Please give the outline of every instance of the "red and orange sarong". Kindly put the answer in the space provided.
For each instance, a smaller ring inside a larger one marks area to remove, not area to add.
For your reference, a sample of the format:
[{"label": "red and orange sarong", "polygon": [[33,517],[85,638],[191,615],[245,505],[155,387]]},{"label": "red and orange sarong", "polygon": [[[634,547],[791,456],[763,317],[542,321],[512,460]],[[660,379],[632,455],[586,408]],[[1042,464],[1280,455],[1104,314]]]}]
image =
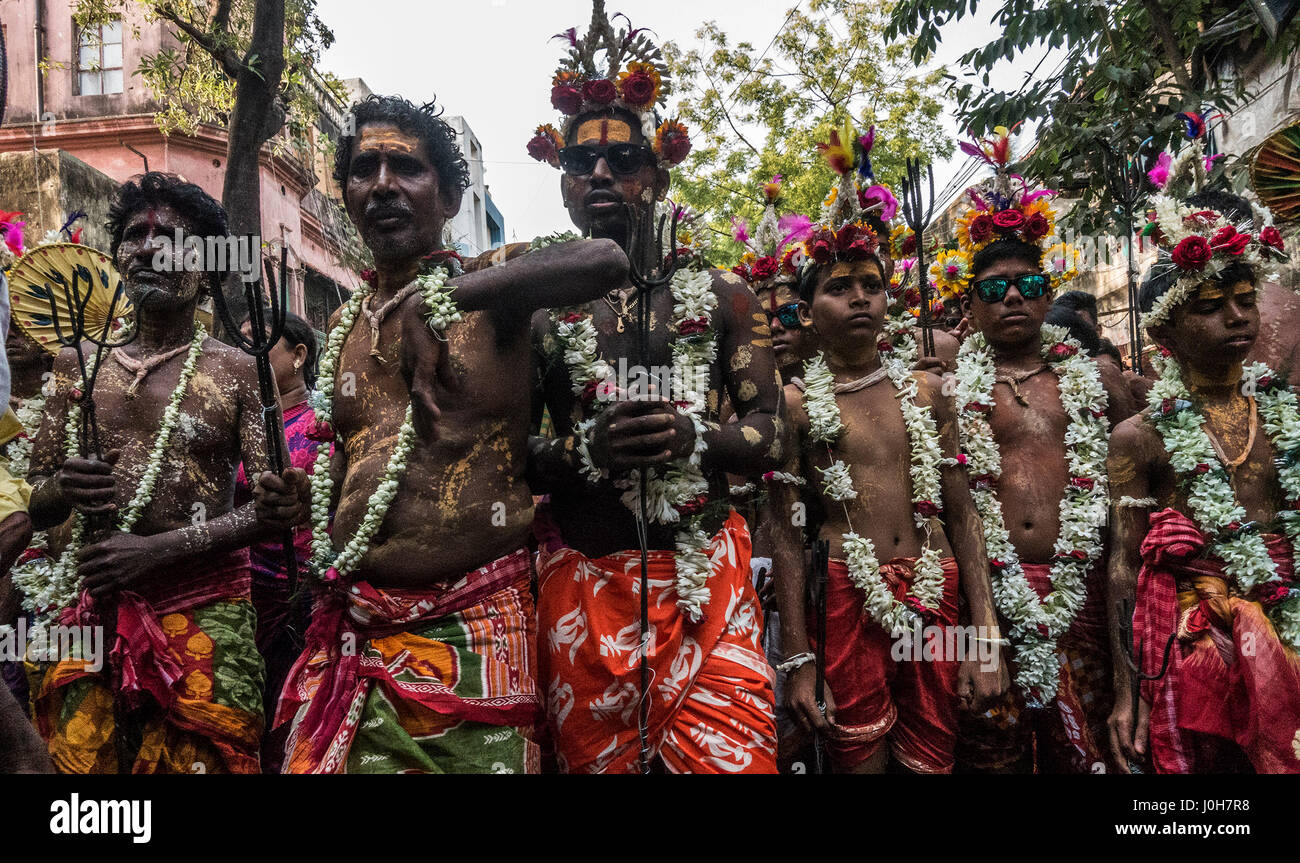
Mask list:
[{"label": "red and orange sarong", "polygon": [[[922,773],[950,773],[953,767],[953,751],[956,728],[956,687],[959,663],[944,658],[901,662],[893,657],[894,638],[866,612],[862,590],[849,581],[846,562],[832,558],[828,566],[825,668],[825,682],[836,707],[836,725],[826,744],[836,767],[844,769],[862,764],[888,742],[893,757],[910,770]],[[954,558],[943,559],[945,583],[938,613],[926,625],[953,626],[957,624],[958,567]],[[904,598],[914,576],[916,558],[896,558],[879,567],[882,577],[898,599]]]},{"label": "red and orange sarong", "polygon": [[[1139,573],[1134,621],[1134,650],[1142,643],[1142,671],[1149,676],[1159,674],[1164,647],[1172,636],[1176,640],[1166,673],[1157,680],[1142,680],[1141,697],[1150,704],[1150,748],[1155,770],[1162,773],[1220,772],[1243,758],[1258,773],[1300,773],[1300,657],[1280,641],[1260,603],[1234,596],[1233,578],[1224,574],[1222,561],[1206,556],[1207,539],[1192,520],[1171,508],[1153,513],[1141,549],[1143,565]],[[1281,536],[1265,535],[1268,552],[1282,577],[1294,578],[1292,544]]]},{"label": "red and orange sarong", "polygon": [[[743,519],[733,511],[706,551],[714,568],[708,582],[710,594],[699,623],[693,623],[676,606],[674,553],[654,550],[649,554],[649,628],[648,661],[652,670],[648,735],[650,748],[673,773],[776,773],[776,732],[773,712],[772,673],[762,649],[762,617],[750,575],[750,538]],[[551,542],[541,550],[539,597],[540,664],[547,691],[547,711],[561,770],[577,773],[628,773],[638,769],[640,552],[620,552],[593,560],[572,549]]]},{"label": "red and orange sarong", "polygon": [[[1060,663],[1056,698],[1039,709],[1030,710],[1024,692],[1014,684],[1015,658],[1011,656],[1012,686],[992,708],[977,716],[962,712],[960,718],[957,757],[959,768],[976,772],[1095,773],[1123,772],[1114,761],[1108,742],[1107,722],[1114,702],[1105,601],[1105,563],[1099,561],[1085,576],[1085,601],[1067,632],[1058,640],[1056,653]],[[1021,562],[1027,579],[1040,598],[1051,593],[1050,564]]]},{"label": "red and orange sarong", "polygon": [[365,582],[326,591],[317,600],[305,650],[289,672],[274,724],[289,723],[284,773],[362,773],[366,772],[509,773],[538,772],[540,761],[534,730],[541,717],[531,645],[535,637],[530,586],[532,571],[529,551],[521,549],[450,583],[425,590],[379,589]]},{"label": "red and orange sarong", "polygon": [[[263,666],[254,642],[255,616],[251,605],[248,553],[247,548],[218,557],[178,583],[154,580],[116,596],[116,631],[108,660],[98,672],[87,667],[95,664],[83,651],[34,668],[34,717],[58,771],[70,773],[113,773],[118,771],[118,719],[127,717],[142,742],[131,768],[133,773],[258,773],[259,743],[263,726],[262,703]],[[61,618],[62,625],[100,626],[108,622],[89,595],[84,592],[78,605]]]}]

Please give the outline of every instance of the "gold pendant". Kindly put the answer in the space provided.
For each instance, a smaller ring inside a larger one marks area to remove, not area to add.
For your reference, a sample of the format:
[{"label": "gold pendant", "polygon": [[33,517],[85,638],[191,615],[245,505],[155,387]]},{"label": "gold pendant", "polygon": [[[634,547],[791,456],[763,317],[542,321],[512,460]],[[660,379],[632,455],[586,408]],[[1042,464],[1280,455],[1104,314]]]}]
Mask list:
[{"label": "gold pendant", "polygon": [[617,317],[617,324],[616,331],[619,333],[625,333],[624,319],[621,315]]}]

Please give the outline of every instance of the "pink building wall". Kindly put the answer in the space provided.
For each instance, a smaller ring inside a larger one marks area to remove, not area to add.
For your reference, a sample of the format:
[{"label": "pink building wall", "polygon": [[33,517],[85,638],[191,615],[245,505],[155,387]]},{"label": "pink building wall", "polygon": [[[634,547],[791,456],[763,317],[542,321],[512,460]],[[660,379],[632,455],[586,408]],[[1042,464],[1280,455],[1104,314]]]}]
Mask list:
[{"label": "pink building wall", "polygon": [[[144,171],[144,160],[132,148],[147,157],[149,169],[178,173],[220,199],[226,158],[226,132],[219,126],[203,126],[195,136],[162,135],[152,117],[157,107],[137,73],[141,58],[166,46],[180,47],[162,22],[147,23],[134,4],[126,4],[123,26],[123,94],[82,96],[76,94],[76,36],[70,0],[0,0],[0,23],[4,28],[9,60],[8,110],[0,134],[0,150],[64,149],[119,182]],[[318,183],[297,160],[271,156],[269,146],[261,154],[261,215],[263,243],[282,240],[288,244],[290,267],[297,270],[304,264],[349,289],[358,286],[356,275],[338,265],[318,220],[303,208],[302,201]],[[36,28],[39,5],[44,23],[43,53],[51,62],[64,64],[40,77],[36,60]],[[300,270],[291,281],[292,309],[303,312],[303,275]]]}]

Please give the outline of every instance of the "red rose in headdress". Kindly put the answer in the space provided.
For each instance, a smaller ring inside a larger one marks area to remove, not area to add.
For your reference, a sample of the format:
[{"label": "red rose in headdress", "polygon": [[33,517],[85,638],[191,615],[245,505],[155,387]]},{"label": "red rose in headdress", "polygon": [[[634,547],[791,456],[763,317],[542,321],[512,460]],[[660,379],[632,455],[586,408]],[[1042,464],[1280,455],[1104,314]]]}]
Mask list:
[{"label": "red rose in headdress", "polygon": [[784,254],[781,261],[781,271],[788,274],[796,274],[795,256],[801,253],[801,247],[797,245],[788,249]]},{"label": "red rose in headdress", "polygon": [[676,120],[667,120],[656,130],[655,151],[664,161],[671,165],[676,165],[686,158],[690,151],[692,146],[686,126]]},{"label": "red rose in headdress", "polygon": [[1050,230],[1050,225],[1046,217],[1040,212],[1035,212],[1026,222],[1024,228],[1024,232],[1026,239],[1032,242],[1040,239],[1048,234]]},{"label": "red rose in headdress", "polygon": [[1215,250],[1221,250],[1231,255],[1238,256],[1242,254],[1252,238],[1249,234],[1239,233],[1231,226],[1226,226],[1216,231],[1210,239],[1210,247]]},{"label": "red rose in headdress", "polygon": [[1007,209],[994,214],[991,218],[993,225],[1000,231],[1008,231],[1020,229],[1025,222],[1023,214],[1019,210],[1011,209]]},{"label": "red rose in headdress", "polygon": [[830,262],[834,255],[836,238],[833,232],[828,229],[821,229],[808,244],[808,253],[817,264],[824,264]]},{"label": "red rose in headdress", "polygon": [[1211,259],[1213,252],[1210,243],[1203,237],[1194,235],[1186,237],[1180,241],[1171,254],[1172,262],[1181,269],[1188,270],[1201,270]]},{"label": "red rose in headdress", "polygon": [[902,240],[899,251],[901,256],[906,257],[911,257],[915,255],[917,246],[916,234],[912,233],[908,233],[908,235]]},{"label": "red rose in headdress", "polygon": [[1184,220],[1185,224],[1207,226],[1211,225],[1220,219],[1220,214],[1212,210],[1197,211],[1185,217]]},{"label": "red rose in headdress", "polygon": [[993,232],[993,224],[992,217],[987,214],[980,214],[973,219],[969,225],[968,232],[971,241],[975,243],[980,243],[989,239]]},{"label": "red rose in headdress", "polygon": [[527,143],[527,152],[533,158],[539,161],[545,162],[555,167],[559,166],[558,149],[564,144],[557,130],[548,125],[544,125],[537,128],[534,137]]},{"label": "red rose in headdress", "polygon": [[628,74],[622,79],[621,84],[623,101],[633,108],[649,108],[657,97],[657,87],[653,78],[646,71],[637,70]]},{"label": "red rose in headdress", "polygon": [[1283,238],[1279,230],[1273,226],[1268,226],[1261,231],[1259,238],[1262,243],[1279,251],[1284,251],[1284,243]]},{"label": "red rose in headdress", "polygon": [[554,108],[565,115],[576,115],[581,109],[583,102],[583,94],[574,87],[562,84],[558,84],[552,87],[551,96],[551,102]]},{"label": "red rose in headdress", "polygon": [[582,94],[587,100],[603,105],[611,104],[617,97],[617,89],[612,81],[603,78],[599,78],[588,81],[583,85]]},{"label": "red rose in headdress", "polygon": [[743,264],[737,264],[730,269],[732,273],[747,281],[751,281],[751,273],[749,268]]},{"label": "red rose in headdress", "polygon": [[779,268],[779,264],[775,257],[770,256],[766,256],[758,259],[752,264],[751,269],[752,276],[754,281],[762,281],[776,275]]}]

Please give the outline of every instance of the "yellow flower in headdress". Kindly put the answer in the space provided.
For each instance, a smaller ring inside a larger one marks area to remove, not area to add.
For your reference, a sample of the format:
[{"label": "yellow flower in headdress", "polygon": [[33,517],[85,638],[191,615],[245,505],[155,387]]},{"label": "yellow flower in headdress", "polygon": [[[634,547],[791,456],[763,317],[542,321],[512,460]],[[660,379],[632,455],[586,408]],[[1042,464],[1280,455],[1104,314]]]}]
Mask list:
[{"label": "yellow flower in headdress", "polygon": [[822,208],[825,209],[834,204],[838,197],[838,187],[832,186],[828,194],[822,203]]},{"label": "yellow flower in headdress", "polygon": [[943,299],[956,299],[969,287],[972,275],[972,264],[970,256],[960,250],[940,251],[935,262],[931,265],[930,274]]},{"label": "yellow flower in headdress", "polygon": [[916,256],[916,246],[915,235],[907,225],[899,224],[892,229],[889,240],[890,256],[895,260]]},{"label": "yellow flower in headdress", "polygon": [[1063,243],[1057,243],[1046,250],[1043,254],[1041,261],[1041,267],[1043,271],[1049,278],[1053,290],[1076,277],[1078,273],[1078,266],[1081,255],[1080,251],[1076,248]]},{"label": "yellow flower in headdress", "polygon": [[844,175],[853,169],[856,159],[853,147],[856,138],[852,121],[845,119],[842,129],[831,129],[829,136],[829,141],[825,143],[818,143],[817,146],[826,158],[831,168],[839,174]]},{"label": "yellow flower in headdress", "polygon": [[658,101],[662,87],[662,79],[659,71],[652,63],[632,62],[618,77],[618,89],[623,102],[634,109],[645,110],[650,108]]}]

